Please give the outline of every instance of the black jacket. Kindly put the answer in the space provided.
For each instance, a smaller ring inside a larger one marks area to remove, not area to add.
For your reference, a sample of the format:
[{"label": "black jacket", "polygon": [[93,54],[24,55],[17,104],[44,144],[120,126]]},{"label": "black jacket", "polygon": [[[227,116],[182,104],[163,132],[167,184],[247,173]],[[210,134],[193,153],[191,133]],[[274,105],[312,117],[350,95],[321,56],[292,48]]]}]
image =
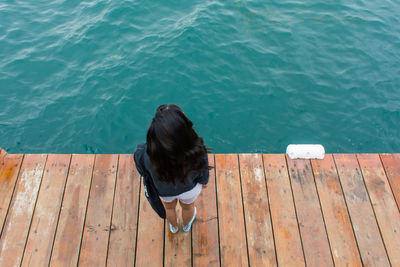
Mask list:
[{"label": "black jacket", "polygon": [[136,167],[139,173],[143,178],[143,182],[145,191],[145,195],[150,204],[153,209],[161,218],[166,219],[166,214],[165,209],[159,197],[159,194],[155,187],[150,175],[147,170],[144,163],[144,155],[146,152],[146,148],[145,144],[139,144],[136,149],[134,153],[134,159]]},{"label": "black jacket", "polygon": [[[139,172],[143,177],[143,181],[145,186],[147,185],[147,191],[150,196],[153,192],[156,196],[151,196],[147,198],[155,211],[163,218],[160,213],[164,215],[165,211],[159,197],[160,196],[166,197],[171,196],[175,196],[188,191],[194,188],[197,183],[203,184],[207,184],[209,179],[209,170],[199,171],[191,171],[188,175],[185,180],[185,185],[177,180],[175,181],[175,185],[173,184],[162,181],[159,180],[157,174],[152,167],[149,157],[146,151],[147,148],[146,143],[142,143],[137,146],[134,156],[136,165]],[[208,157],[209,156],[205,155],[205,159],[208,165]],[[161,205],[163,212],[158,210],[162,209],[157,207]],[[142,161],[138,163],[139,157]]]}]

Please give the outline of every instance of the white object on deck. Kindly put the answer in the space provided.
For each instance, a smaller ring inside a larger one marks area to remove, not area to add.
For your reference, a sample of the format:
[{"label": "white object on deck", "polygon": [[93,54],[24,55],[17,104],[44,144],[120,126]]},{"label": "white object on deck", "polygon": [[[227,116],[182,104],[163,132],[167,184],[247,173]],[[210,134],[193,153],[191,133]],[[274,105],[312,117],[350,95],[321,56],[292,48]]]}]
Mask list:
[{"label": "white object on deck", "polygon": [[325,150],[323,146],[319,144],[291,144],[287,146],[286,153],[290,158],[291,159],[323,159],[325,154]]}]

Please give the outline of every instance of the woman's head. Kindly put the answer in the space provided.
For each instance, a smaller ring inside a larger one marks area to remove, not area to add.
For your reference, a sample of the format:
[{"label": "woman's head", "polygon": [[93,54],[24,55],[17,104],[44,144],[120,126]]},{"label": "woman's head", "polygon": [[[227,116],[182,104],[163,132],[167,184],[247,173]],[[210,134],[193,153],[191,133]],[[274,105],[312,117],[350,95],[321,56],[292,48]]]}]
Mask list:
[{"label": "woman's head", "polygon": [[176,178],[183,182],[189,171],[200,171],[208,168],[207,163],[204,158],[207,153],[207,149],[204,144],[203,139],[199,137],[193,128],[193,123],[189,120],[178,106],[173,104],[162,105],[157,108],[156,113],[148,130],[147,135],[147,152],[150,158],[153,167],[159,176],[160,180],[171,182]]}]

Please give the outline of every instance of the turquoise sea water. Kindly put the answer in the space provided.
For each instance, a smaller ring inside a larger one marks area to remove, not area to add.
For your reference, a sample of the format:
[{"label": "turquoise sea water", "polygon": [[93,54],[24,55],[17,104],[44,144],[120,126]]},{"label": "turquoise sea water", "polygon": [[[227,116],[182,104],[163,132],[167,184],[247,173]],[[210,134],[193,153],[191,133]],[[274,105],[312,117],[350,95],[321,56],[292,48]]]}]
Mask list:
[{"label": "turquoise sea water", "polygon": [[114,1],[104,0],[82,1],[29,1],[3,1],[0,6],[0,146],[12,153],[24,152],[83,153],[131,153],[137,143],[145,140],[145,133],[157,106],[166,103],[175,103],[181,106],[207,144],[217,153],[236,152],[283,152],[289,143],[322,143],[328,152],[400,152],[400,2],[388,0],[323,0],[185,1]]}]

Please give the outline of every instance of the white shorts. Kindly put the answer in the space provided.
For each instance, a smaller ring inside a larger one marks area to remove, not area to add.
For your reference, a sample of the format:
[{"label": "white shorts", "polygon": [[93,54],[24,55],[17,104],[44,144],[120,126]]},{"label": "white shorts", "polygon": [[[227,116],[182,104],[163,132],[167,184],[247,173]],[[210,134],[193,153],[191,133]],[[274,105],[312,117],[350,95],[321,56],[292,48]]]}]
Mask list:
[{"label": "white shorts", "polygon": [[185,204],[190,204],[194,202],[201,192],[202,188],[202,185],[199,183],[197,183],[195,187],[192,189],[188,191],[182,193],[176,196],[165,197],[161,197],[160,195],[160,199],[164,202],[171,202],[176,199],[180,199],[178,200]]}]

